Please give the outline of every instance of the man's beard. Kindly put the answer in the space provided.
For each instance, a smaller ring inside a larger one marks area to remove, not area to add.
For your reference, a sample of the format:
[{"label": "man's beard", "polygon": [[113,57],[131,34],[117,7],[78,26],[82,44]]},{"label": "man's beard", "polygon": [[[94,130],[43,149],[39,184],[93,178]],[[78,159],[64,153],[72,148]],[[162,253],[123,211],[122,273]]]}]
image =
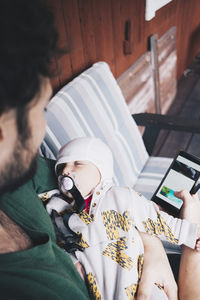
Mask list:
[{"label": "man's beard", "polygon": [[12,192],[16,190],[16,189],[27,182],[31,179],[32,179],[37,169],[37,153],[34,153],[29,145],[28,140],[22,143],[23,142],[19,139],[16,143],[16,145],[14,149],[12,157],[9,158],[9,162],[5,165],[5,169],[0,172],[0,194],[7,192]]}]

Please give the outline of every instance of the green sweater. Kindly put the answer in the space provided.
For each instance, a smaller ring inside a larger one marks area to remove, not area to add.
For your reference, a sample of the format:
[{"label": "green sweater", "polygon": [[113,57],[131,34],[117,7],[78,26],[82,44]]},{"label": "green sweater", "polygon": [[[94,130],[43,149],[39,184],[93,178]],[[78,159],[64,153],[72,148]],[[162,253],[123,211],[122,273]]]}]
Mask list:
[{"label": "green sweater", "polygon": [[26,299],[27,300],[38,299],[43,300],[72,299],[74,300],[79,299],[83,300],[89,298],[85,285],[66,253],[56,245],[56,239],[52,223],[42,203],[37,194],[56,188],[56,179],[54,173],[54,162],[40,158],[38,160],[38,169],[34,178],[26,184],[13,193],[7,193],[0,197],[0,209],[4,211],[7,215],[24,229],[32,239],[34,243],[34,247],[24,251],[14,252],[0,255],[0,298],[6,300]]}]

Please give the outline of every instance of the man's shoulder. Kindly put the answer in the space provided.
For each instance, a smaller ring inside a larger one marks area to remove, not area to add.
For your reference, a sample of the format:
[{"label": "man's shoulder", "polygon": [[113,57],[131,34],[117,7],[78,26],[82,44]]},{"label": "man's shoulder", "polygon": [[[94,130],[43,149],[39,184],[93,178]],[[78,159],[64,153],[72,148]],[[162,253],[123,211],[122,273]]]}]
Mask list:
[{"label": "man's shoulder", "polygon": [[35,177],[49,175],[49,174],[55,178],[55,160],[53,160],[39,156],[38,155],[37,164],[37,170],[35,176],[32,178],[35,179]]},{"label": "man's shoulder", "polygon": [[38,158],[38,166],[37,171],[33,179],[21,186],[13,192],[7,192],[0,196],[0,209],[6,213],[11,219],[22,226],[33,228],[37,230],[42,230],[49,233],[49,234],[53,235],[53,226],[51,229],[51,222],[48,215],[45,210],[42,202],[39,198],[38,195],[44,192],[52,190],[57,187],[55,175],[54,170],[54,162],[40,158]]},{"label": "man's shoulder", "polygon": [[55,173],[55,161],[53,160],[47,159],[39,156],[38,159],[38,164],[37,171],[35,175],[32,180],[33,185],[34,189],[38,195],[39,194],[57,188],[57,179]]},{"label": "man's shoulder", "polygon": [[0,196],[0,208],[9,214],[13,216],[14,212],[21,211],[26,211],[31,210],[36,211],[37,206],[42,207],[39,200],[38,195],[47,191],[53,190],[57,188],[57,184],[54,169],[54,161],[49,160],[39,157],[38,160],[38,166],[37,171],[33,179],[28,181],[28,182],[21,186],[13,192],[9,192],[5,193]]},{"label": "man's shoulder", "polygon": [[36,192],[33,194],[37,195],[43,192],[55,189],[57,186],[57,180],[55,175],[54,168],[55,162],[52,160],[47,159],[40,157],[38,157],[37,165],[37,169],[36,173],[33,178],[18,188],[13,192],[7,192],[1,195],[0,197],[0,201],[1,203],[1,199],[8,198],[12,198],[14,199],[20,197],[27,196],[31,196],[33,191]]}]

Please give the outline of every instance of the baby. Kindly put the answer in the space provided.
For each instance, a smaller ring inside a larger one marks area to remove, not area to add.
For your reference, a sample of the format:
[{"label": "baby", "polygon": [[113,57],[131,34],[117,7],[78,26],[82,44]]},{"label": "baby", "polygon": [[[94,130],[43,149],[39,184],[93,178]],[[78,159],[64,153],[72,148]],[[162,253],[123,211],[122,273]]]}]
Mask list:
[{"label": "baby", "polygon": [[[70,252],[74,253],[73,262],[84,266],[86,277],[90,292],[94,299],[135,299],[138,285],[141,276],[143,261],[145,254],[140,232],[145,232],[177,245],[184,244],[194,249],[198,236],[198,228],[196,224],[191,224],[185,220],[175,218],[160,210],[154,202],[149,201],[129,187],[121,187],[113,185],[113,158],[110,149],[99,139],[91,137],[83,137],[72,140],[60,149],[55,167],[56,173],[59,179],[60,188],[61,183],[60,179],[64,176],[70,176],[85,202],[85,209],[77,213],[74,208],[76,203],[71,194],[62,189],[63,196],[53,196],[46,205],[47,210],[51,215],[56,212],[54,223],[57,235],[63,240],[68,239],[74,232],[74,239],[69,248],[63,247]],[[168,299],[164,291],[155,285],[151,299]]]}]

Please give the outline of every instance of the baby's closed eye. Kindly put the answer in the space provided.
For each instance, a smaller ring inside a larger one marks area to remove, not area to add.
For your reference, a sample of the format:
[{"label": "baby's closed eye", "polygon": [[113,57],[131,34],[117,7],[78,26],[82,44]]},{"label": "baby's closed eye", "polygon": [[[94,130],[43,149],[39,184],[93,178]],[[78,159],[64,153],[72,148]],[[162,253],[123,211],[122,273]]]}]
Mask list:
[{"label": "baby's closed eye", "polygon": [[84,161],[75,161],[74,164],[76,166],[80,166],[85,165]]}]

